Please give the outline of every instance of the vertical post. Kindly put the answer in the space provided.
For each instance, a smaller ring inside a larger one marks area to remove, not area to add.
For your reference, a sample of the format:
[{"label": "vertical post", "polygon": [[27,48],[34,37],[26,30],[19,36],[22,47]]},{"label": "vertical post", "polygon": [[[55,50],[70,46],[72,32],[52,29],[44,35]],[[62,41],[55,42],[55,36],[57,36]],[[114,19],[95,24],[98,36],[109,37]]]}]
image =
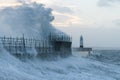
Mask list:
[{"label": "vertical post", "polygon": [[23,47],[24,55],[26,53],[26,49],[25,42],[24,33],[23,36]]},{"label": "vertical post", "polygon": [[17,54],[17,40],[13,43],[15,43],[15,54]]},{"label": "vertical post", "polygon": [[12,44],[11,41],[11,35],[9,39],[10,39],[10,41],[9,48],[10,54],[12,50],[11,49],[12,46],[10,45]]},{"label": "vertical post", "polygon": [[5,47],[5,37],[4,35],[3,42],[3,47]]}]

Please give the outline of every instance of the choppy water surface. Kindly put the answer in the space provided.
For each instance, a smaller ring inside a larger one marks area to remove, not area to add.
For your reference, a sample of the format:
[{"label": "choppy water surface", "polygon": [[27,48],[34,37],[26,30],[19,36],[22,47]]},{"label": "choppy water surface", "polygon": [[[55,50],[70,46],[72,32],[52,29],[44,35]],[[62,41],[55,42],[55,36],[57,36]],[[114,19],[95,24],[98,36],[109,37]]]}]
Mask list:
[{"label": "choppy water surface", "polygon": [[37,58],[31,59],[26,60],[25,62],[21,61],[13,56],[9,54],[9,53],[2,49],[0,51],[0,80],[120,80],[120,66],[118,65],[119,63],[119,56],[120,52],[118,49],[117,51],[111,50],[99,50],[93,51],[92,55],[87,57],[87,58],[78,57],[76,56],[72,56],[68,58],[63,58],[65,59],[60,58],[56,60],[52,61],[42,60]]},{"label": "choppy water surface", "polygon": [[103,62],[110,63],[111,64],[115,64],[119,65],[120,63],[120,50],[94,50],[92,53],[92,55],[90,57],[95,60],[97,60]]}]

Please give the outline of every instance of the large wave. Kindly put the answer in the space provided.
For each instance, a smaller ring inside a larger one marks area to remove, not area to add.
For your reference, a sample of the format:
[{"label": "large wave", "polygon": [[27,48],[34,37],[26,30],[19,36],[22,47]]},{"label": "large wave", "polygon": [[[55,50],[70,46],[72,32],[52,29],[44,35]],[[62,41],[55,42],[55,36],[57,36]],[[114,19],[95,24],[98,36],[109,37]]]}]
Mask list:
[{"label": "large wave", "polygon": [[22,61],[16,58],[7,52],[7,50],[6,52],[2,46],[0,48],[0,80],[119,80],[120,78],[120,70],[119,66],[111,64],[108,64],[94,60],[85,58],[78,57],[72,56],[71,57],[62,59],[60,58],[56,60],[52,60],[50,61],[38,59],[39,58],[27,59],[26,61]]},{"label": "large wave", "polygon": [[51,11],[52,13],[52,9],[50,8],[45,8],[43,4],[33,3],[28,3],[30,4],[25,3],[21,3],[23,4],[18,6],[12,7],[8,7],[0,8],[0,36],[6,35],[9,36],[22,36],[22,34],[25,34],[26,37],[35,38],[41,39],[46,37],[51,33],[57,34],[62,33],[62,32],[54,28],[51,23],[54,19],[54,16],[53,18]]},{"label": "large wave", "polygon": [[[50,61],[44,60],[39,59],[36,57],[32,59],[28,59],[24,61],[22,61],[18,59],[13,56],[8,52],[4,49],[4,48],[0,43],[0,80],[120,80],[120,70],[119,66],[111,64],[109,64],[97,61],[92,59],[88,59],[79,57],[72,56],[68,58],[62,59],[60,58],[54,61],[55,60]],[[50,22],[55,19],[54,18],[51,13],[52,10],[50,8],[46,8],[41,4],[31,3],[27,4],[22,2],[22,0],[18,0],[20,1],[24,4],[21,5],[16,7],[9,7],[1,8],[0,11],[0,36],[7,35],[17,36],[17,37],[22,35],[23,33],[27,36],[26,37],[40,38],[45,38],[50,32],[55,33],[62,33],[54,28]]]}]

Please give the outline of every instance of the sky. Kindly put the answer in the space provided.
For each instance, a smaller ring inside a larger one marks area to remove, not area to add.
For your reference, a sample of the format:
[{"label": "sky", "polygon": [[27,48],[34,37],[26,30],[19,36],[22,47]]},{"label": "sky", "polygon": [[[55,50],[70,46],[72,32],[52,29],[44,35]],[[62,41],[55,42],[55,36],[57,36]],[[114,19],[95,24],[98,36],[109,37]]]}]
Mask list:
[{"label": "sky", "polygon": [[[77,47],[78,45],[79,47],[79,39],[81,35],[83,35],[84,41],[84,45],[87,47],[120,47],[120,36],[119,38],[120,32],[120,0],[26,0],[28,3],[31,2],[35,1],[36,2],[45,4],[45,7],[49,7],[53,9],[53,12],[52,12],[55,17],[55,19],[52,23],[56,28],[72,36],[73,40],[73,46]],[[0,5],[1,7],[6,6],[11,6],[19,5],[18,1],[19,2],[23,2],[25,0],[17,0],[17,2],[16,4],[16,0],[0,0]]]}]

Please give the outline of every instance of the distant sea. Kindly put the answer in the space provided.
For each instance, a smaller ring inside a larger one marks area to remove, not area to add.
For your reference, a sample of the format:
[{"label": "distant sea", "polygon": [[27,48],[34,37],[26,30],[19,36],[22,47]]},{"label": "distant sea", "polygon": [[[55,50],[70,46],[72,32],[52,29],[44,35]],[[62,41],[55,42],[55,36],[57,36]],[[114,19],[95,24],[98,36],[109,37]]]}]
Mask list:
[{"label": "distant sea", "polygon": [[96,47],[98,48],[93,48],[93,50],[90,56],[88,56],[92,59],[99,60],[97,61],[105,62],[113,64],[120,65],[120,48],[112,48],[110,47],[111,48],[98,47],[100,48]]}]

